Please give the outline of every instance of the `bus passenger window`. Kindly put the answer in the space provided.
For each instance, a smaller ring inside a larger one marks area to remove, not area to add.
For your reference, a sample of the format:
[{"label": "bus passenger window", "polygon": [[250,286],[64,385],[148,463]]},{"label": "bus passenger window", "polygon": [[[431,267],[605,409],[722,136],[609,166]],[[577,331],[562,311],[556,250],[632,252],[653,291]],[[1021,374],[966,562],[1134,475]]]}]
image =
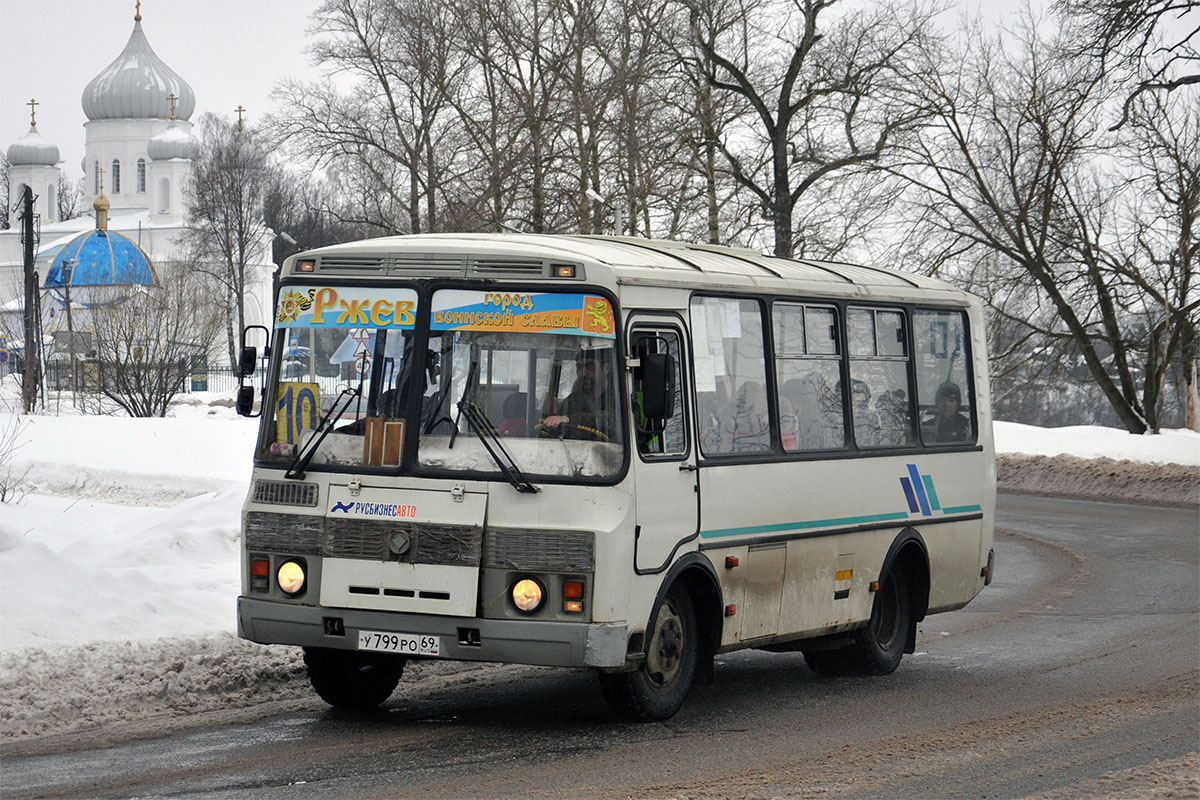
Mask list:
[{"label": "bus passenger window", "polygon": [[700,426],[699,436],[702,454],[711,456],[771,450],[771,418],[766,389],[766,373],[762,317],[759,302],[749,299],[710,297],[693,297],[690,309],[695,378]]},{"label": "bus passenger window", "polygon": [[971,422],[973,404],[965,343],[966,329],[965,315],[958,311],[923,311],[914,312],[915,359],[919,408],[921,412],[920,430],[923,443],[937,445],[971,443],[975,442],[975,432]]},{"label": "bus passenger window", "polygon": [[859,447],[889,447],[910,445],[914,442],[913,420],[908,389],[908,363],[903,314],[899,311],[851,307],[848,312],[853,422],[856,442]]},{"label": "bus passenger window", "polygon": [[781,422],[781,437],[784,450],[790,452],[830,449],[844,446],[842,386],[835,308],[776,302],[772,309],[775,355],[776,381]]}]

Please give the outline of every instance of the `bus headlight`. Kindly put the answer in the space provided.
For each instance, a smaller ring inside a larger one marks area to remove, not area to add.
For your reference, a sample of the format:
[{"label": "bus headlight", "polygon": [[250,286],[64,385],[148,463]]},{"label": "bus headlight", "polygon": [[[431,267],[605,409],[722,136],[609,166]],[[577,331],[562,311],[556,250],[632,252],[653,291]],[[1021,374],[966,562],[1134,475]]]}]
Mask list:
[{"label": "bus headlight", "polygon": [[292,560],[287,560],[279,566],[276,576],[278,586],[284,593],[294,596],[304,591],[306,578],[304,566],[299,562]]},{"label": "bus headlight", "polygon": [[544,602],[545,594],[543,586],[537,579],[530,577],[523,577],[512,586],[511,594],[512,600],[517,609],[525,613],[532,614],[541,608]]}]

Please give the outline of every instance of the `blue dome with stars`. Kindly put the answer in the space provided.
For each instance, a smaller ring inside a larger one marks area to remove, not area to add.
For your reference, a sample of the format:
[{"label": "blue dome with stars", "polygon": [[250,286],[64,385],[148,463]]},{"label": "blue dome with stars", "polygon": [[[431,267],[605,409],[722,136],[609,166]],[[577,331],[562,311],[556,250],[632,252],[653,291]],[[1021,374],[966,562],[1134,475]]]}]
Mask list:
[{"label": "blue dome with stars", "polygon": [[103,229],[97,229],[79,235],[66,244],[54,258],[46,277],[44,288],[124,286],[136,285],[156,286],[158,282],[152,265],[146,254],[135,242],[119,232]]}]

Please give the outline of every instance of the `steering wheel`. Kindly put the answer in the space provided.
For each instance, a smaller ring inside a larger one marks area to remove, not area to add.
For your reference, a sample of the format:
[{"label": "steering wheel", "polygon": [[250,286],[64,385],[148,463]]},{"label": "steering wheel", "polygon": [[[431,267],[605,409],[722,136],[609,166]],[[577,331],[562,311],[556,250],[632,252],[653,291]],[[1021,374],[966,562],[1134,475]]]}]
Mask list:
[{"label": "steering wheel", "polygon": [[578,439],[586,441],[598,441],[609,442],[611,438],[603,432],[592,427],[569,422],[562,422],[555,428],[541,427],[542,436],[546,438],[565,438]]}]

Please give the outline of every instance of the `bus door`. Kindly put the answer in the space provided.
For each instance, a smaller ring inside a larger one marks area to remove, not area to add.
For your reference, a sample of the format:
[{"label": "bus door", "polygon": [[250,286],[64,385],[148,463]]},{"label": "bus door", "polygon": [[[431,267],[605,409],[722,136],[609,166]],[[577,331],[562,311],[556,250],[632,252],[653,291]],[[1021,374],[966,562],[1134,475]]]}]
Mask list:
[{"label": "bus door", "polygon": [[629,338],[631,354],[636,359],[641,353],[666,353],[674,358],[675,386],[673,410],[663,425],[646,419],[641,410],[641,383],[638,369],[633,369],[631,385],[632,435],[635,452],[632,461],[635,482],[637,539],[635,550],[635,569],[640,574],[665,570],[678,546],[695,537],[699,529],[699,500],[695,449],[692,445],[685,387],[689,385],[683,329],[675,318],[635,317],[631,324]]}]

